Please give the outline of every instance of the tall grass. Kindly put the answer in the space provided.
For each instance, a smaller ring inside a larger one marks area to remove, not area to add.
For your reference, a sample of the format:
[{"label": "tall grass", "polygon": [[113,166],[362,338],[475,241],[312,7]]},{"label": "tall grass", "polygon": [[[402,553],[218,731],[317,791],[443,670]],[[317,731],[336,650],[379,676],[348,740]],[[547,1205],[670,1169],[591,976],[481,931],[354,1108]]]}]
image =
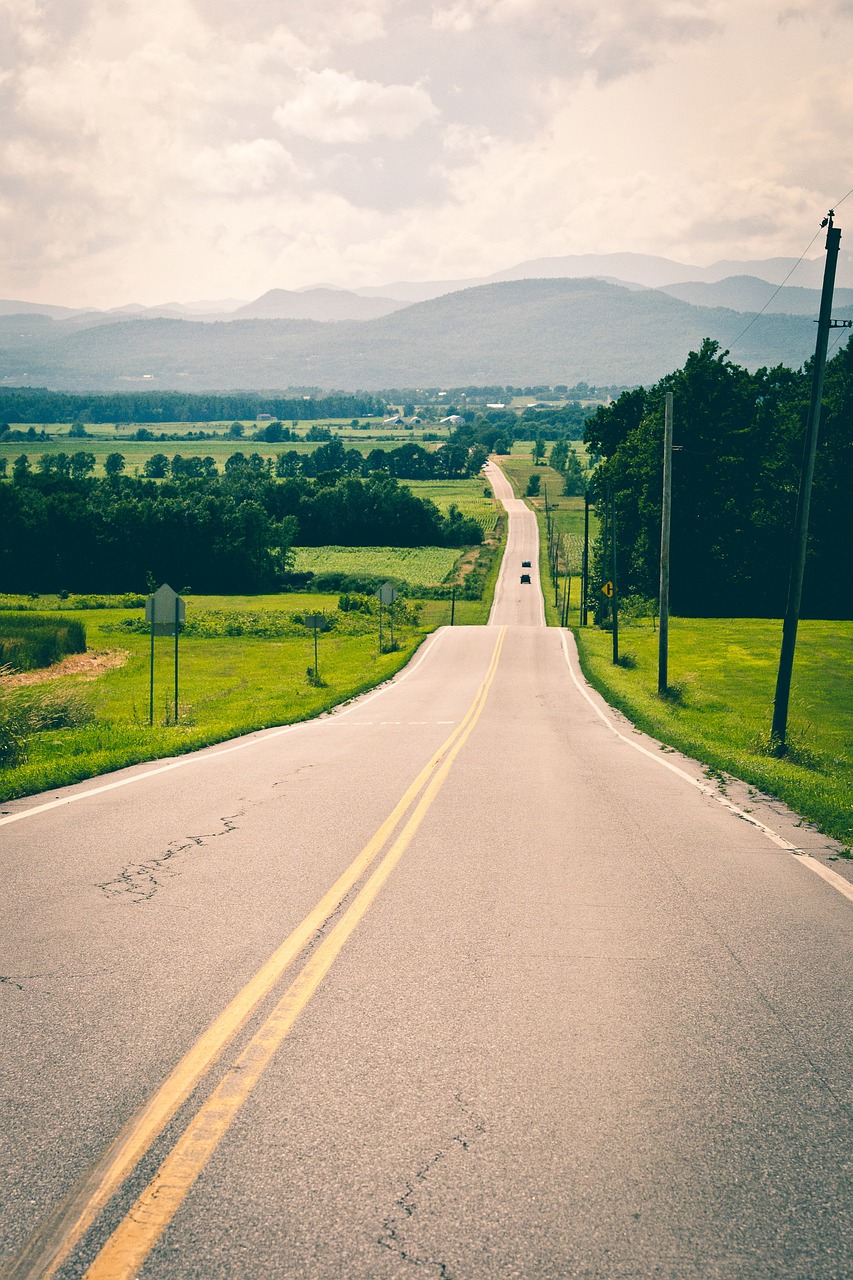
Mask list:
[{"label": "tall grass", "polygon": [[68,654],[86,652],[86,628],[80,621],[66,618],[52,619],[30,613],[2,612],[0,616],[0,664],[24,671],[50,666]]}]

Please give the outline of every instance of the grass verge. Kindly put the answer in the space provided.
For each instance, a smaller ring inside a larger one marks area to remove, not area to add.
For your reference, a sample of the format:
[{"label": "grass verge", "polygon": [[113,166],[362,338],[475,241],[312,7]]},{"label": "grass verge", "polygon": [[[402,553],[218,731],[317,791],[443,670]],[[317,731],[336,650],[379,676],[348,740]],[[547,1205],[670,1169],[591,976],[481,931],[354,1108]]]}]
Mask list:
[{"label": "grass verge", "polygon": [[[356,613],[337,614],[338,595],[288,593],[284,595],[234,597],[188,596],[186,620],[205,619],[204,634],[184,634],[179,643],[178,723],[174,715],[174,642],[166,636],[155,639],[154,724],[149,726],[149,637],[137,627],[141,610],[117,607],[63,610],[62,618],[85,620],[90,647],[97,650],[122,649],[129,655],[124,665],[91,678],[84,674],[49,681],[50,697],[35,696],[33,689],[0,691],[0,728],[15,732],[15,748],[0,771],[0,802],[62,786],[148,760],[178,755],[256,730],[310,719],[384,682],[406,664],[429,632],[450,622],[451,604],[447,598],[414,602],[419,616],[412,617],[412,602],[403,602],[408,616],[394,631],[398,649],[379,654],[376,617]],[[504,524],[481,550],[485,583],[481,599],[455,601],[455,625],[483,625],[488,620],[505,538]],[[291,627],[283,615],[314,613],[336,616],[336,627],[318,637],[319,684],[313,676],[313,634],[295,618]],[[241,621],[252,634],[230,634]],[[390,640],[389,618],[385,614],[385,644]],[[64,708],[60,719],[54,706]]]},{"label": "grass verge", "polygon": [[639,728],[704,764],[710,771],[726,772],[776,797],[828,835],[850,846],[853,841],[853,687],[849,676],[853,645],[853,622],[803,621],[800,626],[790,711],[789,754],[781,759],[769,754],[768,743],[781,631],[779,622],[760,619],[673,619],[670,625],[670,696],[657,695],[657,634],[649,627],[620,627],[620,647],[626,666],[612,666],[610,634],[591,627],[575,630],[583,672],[592,685]]}]

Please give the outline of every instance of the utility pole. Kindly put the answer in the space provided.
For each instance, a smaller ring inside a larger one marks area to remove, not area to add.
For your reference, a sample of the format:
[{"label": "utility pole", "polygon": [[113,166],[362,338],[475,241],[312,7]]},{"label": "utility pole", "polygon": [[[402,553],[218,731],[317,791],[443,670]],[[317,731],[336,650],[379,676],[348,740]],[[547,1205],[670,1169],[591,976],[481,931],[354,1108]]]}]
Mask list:
[{"label": "utility pole", "polygon": [[658,682],[658,694],[666,693],[668,686],[668,639],[669,617],[670,555],[672,444],[673,434],[673,394],[667,391],[665,399],[664,448],[660,568]]},{"label": "utility pole", "polygon": [[584,539],[582,563],[581,608],[580,625],[588,626],[588,604],[589,532],[590,491],[587,487],[584,496]]},{"label": "utility pole", "polygon": [[610,523],[611,545],[612,575],[612,660],[613,664],[618,664],[619,658],[618,624],[618,596],[617,573],[617,540],[615,496],[611,489],[610,496]]},{"label": "utility pole", "polygon": [[800,612],[808,532],[810,502],[820,421],[822,395],[835,276],[841,231],[833,225],[834,211],[830,210],[821,225],[827,227],[825,268],[822,289],[807,428],[797,506],[790,577],[775,695],[771,735],[777,754],[785,754],[790,687]]}]

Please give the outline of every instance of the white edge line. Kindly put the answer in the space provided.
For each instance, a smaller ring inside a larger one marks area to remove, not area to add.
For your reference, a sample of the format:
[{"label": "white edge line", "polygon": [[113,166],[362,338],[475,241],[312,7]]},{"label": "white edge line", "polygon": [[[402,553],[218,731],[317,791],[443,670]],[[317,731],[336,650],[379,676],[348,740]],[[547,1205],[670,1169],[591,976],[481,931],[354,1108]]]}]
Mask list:
[{"label": "white edge line", "polygon": [[395,688],[418,668],[447,629],[442,627],[432,634],[415,661],[407,666],[365,697],[358,697],[342,709],[335,708],[312,719],[272,729],[256,731],[230,746],[215,750],[199,748],[167,763],[131,776],[100,785],[1,817],[0,826],[30,818],[39,814],[132,784],[190,764],[205,762],[270,740],[309,726],[329,723],[342,717],[357,709],[361,710],[366,704],[390,689]]},{"label": "white edge line", "polygon": [[798,863],[815,873],[853,903],[853,885],[837,873],[803,850],[787,842],[769,827],[735,805],[716,789],[698,780],[682,769],[620,732],[589,693],[589,685],[581,671],[579,680],[572,662],[567,642],[568,632],[561,630],[561,643],[571,677],[576,687],[608,729],[629,746],[676,775],[738,817],[757,829],[776,845],[795,857]]}]

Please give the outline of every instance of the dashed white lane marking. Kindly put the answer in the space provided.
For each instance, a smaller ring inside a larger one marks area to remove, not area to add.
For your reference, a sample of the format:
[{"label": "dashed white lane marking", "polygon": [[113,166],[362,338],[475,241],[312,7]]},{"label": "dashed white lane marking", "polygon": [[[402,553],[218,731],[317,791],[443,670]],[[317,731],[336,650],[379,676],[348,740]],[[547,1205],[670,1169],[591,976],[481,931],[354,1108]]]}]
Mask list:
[{"label": "dashed white lane marking", "polygon": [[675,774],[737,816],[757,829],[776,845],[796,857],[799,864],[814,872],[853,903],[853,886],[848,881],[803,850],[787,842],[768,826],[738,807],[712,787],[695,778],[682,769],[623,734],[619,730],[590,695],[589,686],[581,671],[579,680],[567,646],[567,632],[561,630],[561,641],[564,654],[571,677],[576,687],[608,729],[624,742],[662,767]]},{"label": "dashed white lane marking", "polygon": [[391,689],[395,689],[419,668],[446,632],[446,628],[441,628],[429,638],[416,661],[372,693],[324,716],[270,730],[262,730],[226,747],[216,750],[204,748],[145,771],[69,795],[0,817],[0,826],[30,818],[42,813],[129,785],[196,763],[211,761],[223,756],[311,726],[332,724],[355,711],[360,711],[370,702]]}]

